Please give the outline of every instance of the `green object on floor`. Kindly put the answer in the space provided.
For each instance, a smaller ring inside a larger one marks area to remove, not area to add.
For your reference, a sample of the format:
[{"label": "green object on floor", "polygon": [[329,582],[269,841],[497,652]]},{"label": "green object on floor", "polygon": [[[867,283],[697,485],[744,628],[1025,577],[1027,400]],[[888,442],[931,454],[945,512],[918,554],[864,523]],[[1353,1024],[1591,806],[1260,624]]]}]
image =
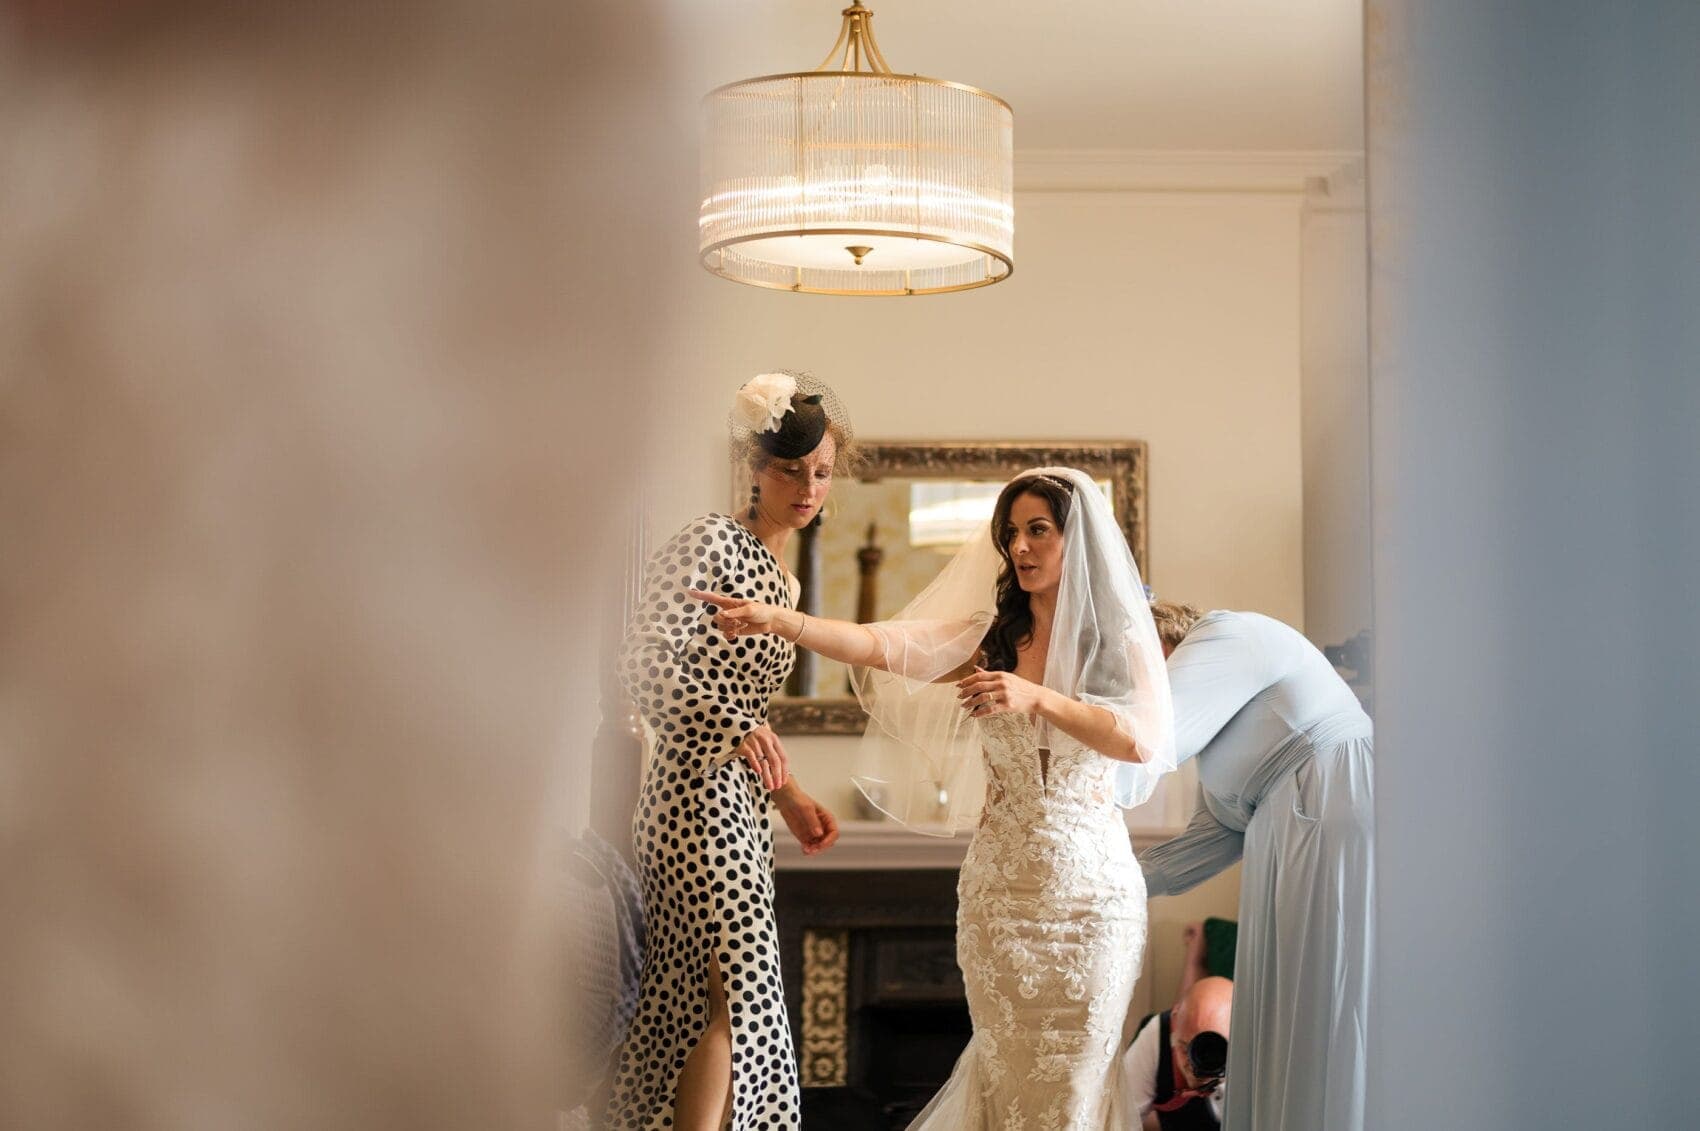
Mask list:
[{"label": "green object on floor", "polygon": [[1237,941],[1237,921],[1217,918],[1206,918],[1204,922],[1205,962],[1206,974],[1232,979]]}]

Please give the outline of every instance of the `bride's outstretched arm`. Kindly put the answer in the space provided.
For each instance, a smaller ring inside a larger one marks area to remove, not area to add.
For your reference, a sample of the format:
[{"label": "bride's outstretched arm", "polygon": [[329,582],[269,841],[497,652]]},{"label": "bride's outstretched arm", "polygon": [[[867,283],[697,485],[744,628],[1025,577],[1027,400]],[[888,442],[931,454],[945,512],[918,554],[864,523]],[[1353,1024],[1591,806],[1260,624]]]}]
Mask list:
[{"label": "bride's outstretched arm", "polygon": [[897,621],[862,624],[807,615],[791,608],[728,597],[694,588],[690,595],[715,606],[714,625],[729,638],[765,633],[775,634],[817,654],[856,667],[891,672],[908,679],[935,682],[955,681],[973,670],[972,661],[987,625],[984,619]]},{"label": "bride's outstretched arm", "polygon": [[809,616],[799,611],[775,605],[729,597],[700,590],[691,590],[691,596],[716,606],[715,626],[729,638],[767,633],[778,635],[821,656],[854,666],[889,670],[887,652],[882,637],[868,626],[845,621]]}]

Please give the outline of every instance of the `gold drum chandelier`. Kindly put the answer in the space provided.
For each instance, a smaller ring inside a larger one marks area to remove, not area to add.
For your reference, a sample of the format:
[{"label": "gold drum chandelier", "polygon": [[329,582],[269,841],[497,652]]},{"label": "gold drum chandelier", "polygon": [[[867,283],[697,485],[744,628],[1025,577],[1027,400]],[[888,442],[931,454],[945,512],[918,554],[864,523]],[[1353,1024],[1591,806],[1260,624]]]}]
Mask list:
[{"label": "gold drum chandelier", "polygon": [[721,86],[705,96],[700,251],[702,266],[725,279],[775,289],[834,295],[920,295],[971,289],[1002,281],[1013,271],[1012,110],[1005,100],[957,82],[892,73],[872,35],[871,11],[855,0],[843,16],[839,38],[818,69],[769,75]]}]

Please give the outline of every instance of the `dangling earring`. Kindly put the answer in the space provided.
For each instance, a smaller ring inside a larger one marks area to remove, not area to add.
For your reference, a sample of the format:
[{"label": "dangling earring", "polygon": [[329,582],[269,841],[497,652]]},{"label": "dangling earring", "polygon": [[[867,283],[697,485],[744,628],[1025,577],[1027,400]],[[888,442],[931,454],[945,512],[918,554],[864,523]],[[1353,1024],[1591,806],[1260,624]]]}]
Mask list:
[{"label": "dangling earring", "polygon": [[758,513],[757,508],[757,504],[759,500],[759,484],[752,484],[750,496],[750,504],[747,511],[747,516],[750,521],[755,521]]}]

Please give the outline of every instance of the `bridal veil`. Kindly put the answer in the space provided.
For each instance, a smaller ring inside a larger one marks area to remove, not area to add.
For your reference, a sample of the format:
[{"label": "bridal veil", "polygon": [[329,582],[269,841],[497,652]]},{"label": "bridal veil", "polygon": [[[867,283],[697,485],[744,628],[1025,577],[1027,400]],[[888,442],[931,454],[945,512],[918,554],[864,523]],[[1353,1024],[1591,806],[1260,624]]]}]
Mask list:
[{"label": "bridal veil", "polygon": [[[855,668],[851,680],[870,720],[854,765],[852,779],[873,804],[914,831],[945,836],[978,823],[986,786],[979,722],[960,707],[950,675],[975,661],[995,617],[997,581],[1002,560],[988,524],[953,557],[936,579],[892,620],[868,626],[879,638],[889,670]],[[1135,561],[1103,491],[1088,475],[1073,469],[1052,467],[1023,472],[1016,480],[1046,475],[1072,487],[1071,512],[1064,526],[1062,573],[1043,683],[1057,692],[1110,711],[1119,729],[1134,740],[1144,760],[1117,765],[1115,801],[1127,808],[1149,799],[1159,777],[1176,767],[1172,711],[1162,650]],[[1040,746],[1049,746],[1050,736],[1041,730]]]}]

